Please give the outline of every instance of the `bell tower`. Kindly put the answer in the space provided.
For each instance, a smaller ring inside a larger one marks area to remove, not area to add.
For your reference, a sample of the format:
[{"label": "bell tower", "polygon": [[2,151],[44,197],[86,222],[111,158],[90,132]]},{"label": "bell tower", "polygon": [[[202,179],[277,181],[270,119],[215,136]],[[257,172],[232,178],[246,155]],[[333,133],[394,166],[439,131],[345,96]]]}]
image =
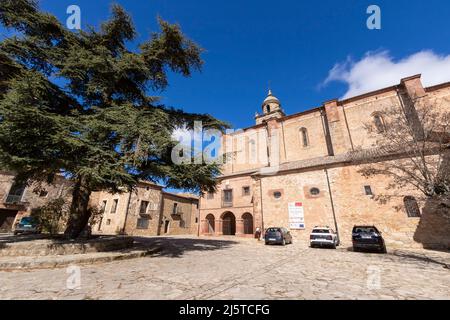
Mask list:
[{"label": "bell tower", "polygon": [[280,118],[285,116],[285,114],[283,110],[281,108],[280,100],[273,95],[271,90],[269,89],[267,97],[265,99],[262,104],[262,109],[263,113],[261,114],[256,114],[255,116],[256,124],[259,124],[270,119],[275,118]]}]

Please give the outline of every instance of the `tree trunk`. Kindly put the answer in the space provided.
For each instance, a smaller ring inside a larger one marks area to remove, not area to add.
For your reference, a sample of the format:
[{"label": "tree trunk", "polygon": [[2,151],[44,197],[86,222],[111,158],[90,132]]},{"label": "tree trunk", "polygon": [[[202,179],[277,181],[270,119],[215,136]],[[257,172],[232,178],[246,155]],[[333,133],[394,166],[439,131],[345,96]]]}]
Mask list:
[{"label": "tree trunk", "polygon": [[68,220],[66,229],[64,233],[65,236],[70,239],[75,239],[80,235],[87,225],[92,212],[89,209],[89,202],[91,191],[87,186],[85,179],[82,177],[78,177],[72,191],[72,201],[69,218]]}]

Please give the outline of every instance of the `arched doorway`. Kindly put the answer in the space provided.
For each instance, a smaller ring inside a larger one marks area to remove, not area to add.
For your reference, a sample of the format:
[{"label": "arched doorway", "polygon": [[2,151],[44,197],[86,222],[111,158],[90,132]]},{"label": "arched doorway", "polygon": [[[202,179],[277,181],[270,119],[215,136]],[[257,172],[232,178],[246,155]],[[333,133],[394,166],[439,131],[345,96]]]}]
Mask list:
[{"label": "arched doorway", "polygon": [[245,213],[242,215],[243,223],[243,228],[244,234],[253,234],[254,230],[253,225],[253,218],[251,214],[249,213]]},{"label": "arched doorway", "polygon": [[206,217],[206,233],[213,234],[215,233],[215,219],[214,215],[210,214],[209,213]]},{"label": "arched doorway", "polygon": [[236,219],[233,213],[229,212],[225,212],[222,217],[223,235],[235,235],[236,231]]}]

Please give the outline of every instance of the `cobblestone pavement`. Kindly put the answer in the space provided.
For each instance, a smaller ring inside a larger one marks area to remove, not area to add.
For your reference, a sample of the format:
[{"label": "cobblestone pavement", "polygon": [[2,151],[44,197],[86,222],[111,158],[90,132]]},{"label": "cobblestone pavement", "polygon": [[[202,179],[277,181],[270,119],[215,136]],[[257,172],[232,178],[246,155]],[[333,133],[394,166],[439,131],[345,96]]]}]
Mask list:
[{"label": "cobblestone pavement", "polygon": [[395,251],[386,255],[367,253],[355,253],[342,248],[337,250],[327,249],[312,249],[299,244],[284,246],[265,246],[253,239],[219,238],[170,237],[141,239],[148,246],[162,245],[165,249],[155,256],[99,264],[81,266],[81,287],[77,289],[67,289],[67,281],[71,276],[66,268],[23,271],[0,272],[0,299],[7,299],[450,299],[450,270],[446,264],[450,264],[450,253],[430,251]]}]

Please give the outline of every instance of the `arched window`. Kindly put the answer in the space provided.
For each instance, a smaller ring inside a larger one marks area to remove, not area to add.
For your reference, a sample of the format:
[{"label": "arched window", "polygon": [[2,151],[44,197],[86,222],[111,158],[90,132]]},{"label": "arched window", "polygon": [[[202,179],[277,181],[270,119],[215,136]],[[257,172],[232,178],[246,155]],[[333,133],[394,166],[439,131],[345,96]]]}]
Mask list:
[{"label": "arched window", "polygon": [[378,133],[381,133],[385,131],[385,125],[383,117],[379,114],[377,113],[373,115],[373,119],[375,127]]},{"label": "arched window", "polygon": [[266,113],[270,113],[271,109],[270,111],[270,105],[266,105]]},{"label": "arched window", "polygon": [[256,143],[254,139],[251,139],[249,142],[249,157],[250,163],[256,163],[257,156],[256,147]]},{"label": "arched window", "polygon": [[414,197],[410,196],[405,196],[403,202],[404,200],[404,204],[408,217],[420,217],[421,215],[419,206],[416,199]]},{"label": "arched window", "polygon": [[300,135],[302,146],[305,147],[309,146],[309,140],[308,133],[306,128],[301,128],[300,131]]}]

